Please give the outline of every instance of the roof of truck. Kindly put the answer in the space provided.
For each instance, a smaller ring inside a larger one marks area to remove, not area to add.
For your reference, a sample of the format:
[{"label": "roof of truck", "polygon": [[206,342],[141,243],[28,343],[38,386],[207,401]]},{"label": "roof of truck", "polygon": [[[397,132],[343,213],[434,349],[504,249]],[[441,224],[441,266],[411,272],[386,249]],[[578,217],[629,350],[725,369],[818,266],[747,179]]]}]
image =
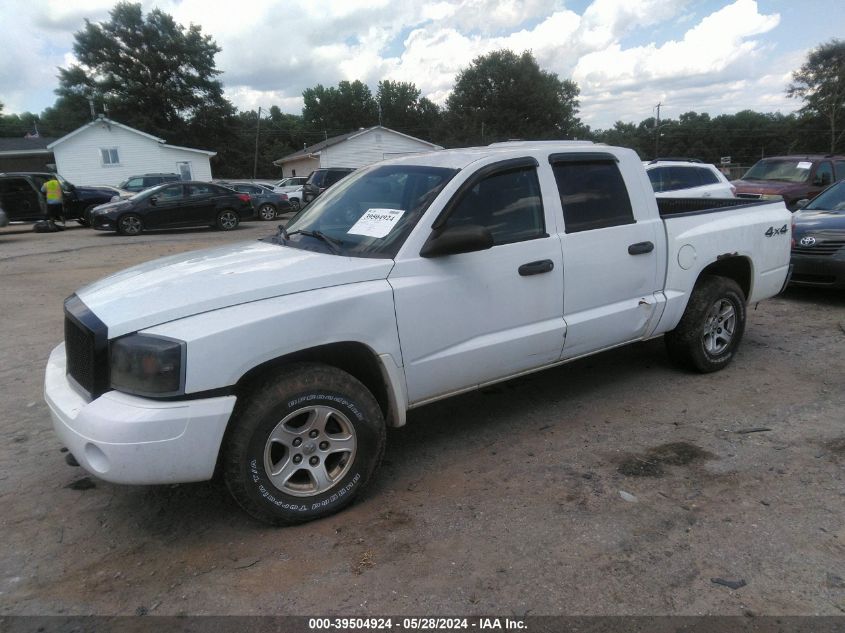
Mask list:
[{"label": "roof of truck", "polygon": [[591,147],[605,147],[589,141],[509,141],[501,143],[496,143],[486,146],[461,148],[419,153],[388,160],[384,162],[390,164],[400,164],[421,165],[461,169],[478,160],[498,154],[504,158],[522,156],[527,152],[541,152],[554,151],[558,152],[575,151],[580,148]]}]

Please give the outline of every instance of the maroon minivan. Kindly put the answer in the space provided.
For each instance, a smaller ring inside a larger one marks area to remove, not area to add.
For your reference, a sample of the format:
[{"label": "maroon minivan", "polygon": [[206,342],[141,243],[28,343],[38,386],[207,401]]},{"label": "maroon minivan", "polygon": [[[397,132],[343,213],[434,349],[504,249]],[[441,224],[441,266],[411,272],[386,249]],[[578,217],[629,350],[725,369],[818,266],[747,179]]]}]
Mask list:
[{"label": "maroon minivan", "polygon": [[795,211],[800,200],[805,199],[810,200],[835,181],[845,179],[845,156],[829,154],[830,155],[804,155],[780,156],[763,158],[750,168],[742,178],[731,182],[736,188],[736,197],[754,199],[783,199],[790,210]]}]

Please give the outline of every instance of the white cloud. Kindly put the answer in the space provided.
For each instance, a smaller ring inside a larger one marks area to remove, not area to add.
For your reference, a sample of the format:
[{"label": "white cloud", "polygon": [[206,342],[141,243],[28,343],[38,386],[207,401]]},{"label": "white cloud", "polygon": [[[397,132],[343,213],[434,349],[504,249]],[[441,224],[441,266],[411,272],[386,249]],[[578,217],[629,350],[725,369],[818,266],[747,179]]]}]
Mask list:
[{"label": "white cloud", "polygon": [[[223,48],[216,60],[227,95],[240,108],[276,105],[289,112],[300,112],[302,90],[315,84],[334,85],[341,80],[361,79],[374,88],[380,78],[414,82],[433,101],[444,104],[457,73],[479,55],[498,49],[531,50],[543,68],[576,80],[581,88],[581,117],[594,126],[607,127],[617,119],[636,120],[649,116],[656,101],[724,108],[731,107],[725,95],[755,102],[747,107],[797,107],[798,103],[781,98],[788,75],[774,70],[772,57],[782,56],[768,37],[779,24],[778,14],[764,15],[754,0],[724,0],[722,8],[703,18],[693,18],[696,5],[689,0],[594,0],[579,16],[564,0],[334,0],[323,2],[304,0],[242,0],[236,10],[224,0],[142,0],[145,11],[157,6],[183,24],[197,23]],[[56,67],[71,62],[72,33],[83,27],[83,18],[105,19],[114,0],[35,0],[14,10],[0,5],[0,97],[9,111],[42,109],[52,103]],[[648,41],[652,29],[678,34],[667,42]],[[643,44],[631,47],[632,35]]]}]

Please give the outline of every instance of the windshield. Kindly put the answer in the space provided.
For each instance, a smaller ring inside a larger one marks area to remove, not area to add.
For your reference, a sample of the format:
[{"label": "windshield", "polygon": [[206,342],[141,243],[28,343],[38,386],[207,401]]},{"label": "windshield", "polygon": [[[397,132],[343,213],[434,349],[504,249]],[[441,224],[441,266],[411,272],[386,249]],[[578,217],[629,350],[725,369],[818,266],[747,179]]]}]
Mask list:
[{"label": "windshield", "polygon": [[286,228],[289,238],[282,243],[293,247],[359,257],[392,258],[436,196],[458,171],[453,169],[404,165],[381,165],[360,171],[339,182],[296,216]]},{"label": "windshield", "polygon": [[788,182],[804,182],[808,179],[812,165],[812,161],[801,160],[797,159],[791,160],[770,160],[766,159],[757,162],[743,177],[744,180],[768,180]]},{"label": "windshield", "polygon": [[804,209],[809,210],[845,211],[845,181],[840,181],[839,183],[827,189],[811,201]]}]

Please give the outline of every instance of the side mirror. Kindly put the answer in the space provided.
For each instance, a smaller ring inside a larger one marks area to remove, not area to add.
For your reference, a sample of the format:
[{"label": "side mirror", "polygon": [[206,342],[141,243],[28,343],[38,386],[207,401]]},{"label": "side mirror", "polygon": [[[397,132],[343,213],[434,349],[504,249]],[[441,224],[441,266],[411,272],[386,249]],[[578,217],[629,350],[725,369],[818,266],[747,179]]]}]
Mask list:
[{"label": "side mirror", "polygon": [[421,250],[420,256],[428,258],[485,250],[491,248],[494,244],[492,235],[487,228],[479,225],[467,225],[465,226],[446,227],[442,229],[433,231]]},{"label": "side mirror", "polygon": [[157,204],[157,197],[154,196],[149,198],[149,202],[151,206],[156,206]]},{"label": "side mirror", "polygon": [[809,204],[810,200],[808,199],[801,199],[796,202],[795,206],[796,210],[800,210],[804,208]]}]

